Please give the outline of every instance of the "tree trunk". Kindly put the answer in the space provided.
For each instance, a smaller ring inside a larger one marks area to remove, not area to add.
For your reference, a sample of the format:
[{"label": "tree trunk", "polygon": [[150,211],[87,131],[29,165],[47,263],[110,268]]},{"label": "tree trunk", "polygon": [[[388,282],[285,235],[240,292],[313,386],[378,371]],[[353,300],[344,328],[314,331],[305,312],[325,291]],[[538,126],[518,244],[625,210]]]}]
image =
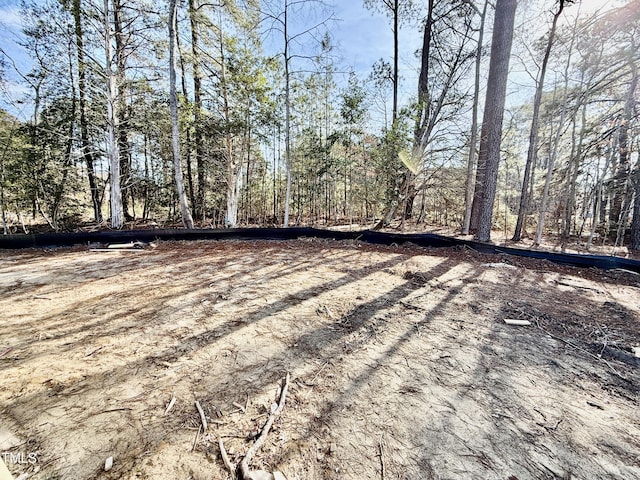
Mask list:
[{"label": "tree trunk", "polygon": [[631,74],[631,80],[628,88],[623,115],[618,131],[619,159],[613,180],[613,196],[609,216],[612,231],[618,231],[620,223],[625,224],[626,220],[623,216],[622,206],[624,198],[626,194],[626,187],[630,172],[630,168],[629,127],[633,120],[635,103],[635,93],[638,82],[638,76],[637,69],[633,60],[630,60]]},{"label": "tree trunk", "polygon": [[484,6],[481,15],[481,20],[478,39],[478,48],[476,53],[475,64],[474,97],[472,111],[472,118],[471,135],[466,179],[465,194],[465,210],[461,234],[468,235],[470,230],[471,212],[474,190],[474,180],[473,175],[475,170],[477,137],[478,129],[478,111],[480,83],[481,64],[483,48],[482,48],[486,15],[489,1],[485,0]]},{"label": "tree trunk", "polygon": [[478,202],[478,230],[474,239],[481,241],[490,241],[493,209],[497,184],[498,168],[500,157],[500,150],[509,61],[513,36],[515,15],[517,0],[497,0],[492,42],[488,82],[484,112],[479,154],[479,164],[484,166],[481,178],[476,177],[476,186],[483,185],[481,198],[474,197],[474,204]]},{"label": "tree trunk", "polygon": [[[538,246],[540,244],[544,227],[544,223],[551,181],[560,143],[563,126],[565,121],[568,103],[569,77],[569,71],[571,64],[571,57],[575,39],[575,34],[571,39],[569,46],[564,72],[564,82],[561,114],[559,119],[552,150],[550,155],[548,167],[539,213],[538,223],[534,240],[534,245]],[[555,29],[555,23],[557,16],[554,19],[554,24],[552,28],[552,36]],[[528,190],[528,186],[523,185],[523,191]],[[586,126],[583,121],[582,132]],[[550,51],[548,43],[547,51]]]},{"label": "tree trunk", "polygon": [[561,237],[561,248],[563,252],[569,239],[571,231],[571,221],[575,204],[576,183],[580,168],[580,162],[582,158],[583,144],[587,120],[586,111],[587,106],[586,103],[582,105],[581,126],[577,142],[575,141],[576,131],[575,118],[572,136],[572,146],[567,175],[568,183],[565,189],[566,195],[563,209],[563,213]]},{"label": "tree trunk", "polygon": [[[187,146],[186,151],[186,159],[185,157],[187,172],[187,188],[189,201],[191,206],[192,216],[197,217],[195,193],[193,184],[192,159],[191,155],[192,149],[191,132],[191,128],[187,127],[185,135],[185,142]],[[176,22],[176,47],[180,61],[181,79],[181,87],[183,96],[188,103],[188,91],[186,83],[186,78],[187,78],[183,52],[181,48],[180,37],[180,33]]]},{"label": "tree trunk", "polygon": [[424,129],[429,113],[429,61],[431,49],[434,0],[428,0],[428,6],[427,17],[425,22],[421,55],[421,68],[418,81],[418,116],[414,133],[414,145],[421,145],[423,142]]},{"label": "tree trunk", "polygon": [[226,61],[224,49],[224,39],[222,31],[222,21],[220,17],[219,29],[220,37],[220,89],[223,101],[223,111],[225,126],[225,149],[226,171],[226,203],[225,226],[229,228],[235,228],[237,224],[239,196],[240,190],[240,162],[236,160],[233,149],[233,140],[231,126],[230,110],[228,94],[228,88],[226,74]]},{"label": "tree trunk", "polygon": [[[421,68],[418,83],[418,112],[414,132],[414,155],[421,155],[424,150],[425,137],[429,136],[428,131],[430,103],[429,84],[429,63],[431,47],[434,0],[429,0],[427,14],[423,32],[423,42],[421,54]],[[417,190],[415,186],[416,175],[407,169],[403,175],[401,184],[396,196],[387,207],[380,221],[372,228],[376,231],[389,224],[397,211],[402,205],[402,219],[401,223],[403,227],[405,218],[410,218]],[[395,117],[392,126],[395,131]],[[397,20],[397,11],[393,18]],[[397,159],[398,152],[393,152]]]},{"label": "tree trunk", "polygon": [[52,225],[56,231],[59,230],[60,225],[58,224],[60,207],[69,174],[73,164],[73,151],[75,124],[74,118],[76,118],[78,102],[74,79],[73,58],[73,53],[71,49],[71,44],[68,44],[69,75],[71,87],[71,107],[70,118],[74,120],[69,121],[69,130],[66,142],[64,158],[62,166],[62,177],[54,188],[50,211],[50,216]]},{"label": "tree trunk", "polygon": [[631,236],[629,248],[636,251],[640,250],[640,160],[638,160],[636,166],[634,177],[634,187],[635,195],[633,207],[633,213],[631,227]]},{"label": "tree trunk", "polygon": [[555,37],[557,22],[565,6],[565,0],[559,0],[558,5],[558,10],[554,15],[551,29],[549,35],[537,85],[534,99],[532,120],[529,139],[529,145],[522,186],[520,202],[516,225],[512,241],[519,241],[521,238],[522,227],[526,217],[530,201],[528,193],[528,189],[532,165],[534,164],[536,157],[538,144],[539,124],[539,114],[542,98],[545,76],[551,50]]},{"label": "tree trunk", "polygon": [[120,229],[124,223],[124,219],[120,181],[120,168],[117,137],[118,126],[117,103],[117,91],[116,78],[113,69],[113,60],[111,40],[111,30],[109,10],[109,0],[104,0],[105,53],[106,57],[107,99],[106,98],[107,112],[107,131],[110,173],[110,196],[111,218],[111,227]]},{"label": "tree trunk", "polygon": [[176,186],[181,212],[182,221],[184,226],[189,229],[194,229],[193,221],[188,204],[186,192],[184,186],[180,153],[179,124],[176,88],[176,61],[175,56],[176,34],[175,24],[177,15],[177,0],[169,0],[170,13],[169,18],[169,52],[170,90],[169,100],[172,129],[172,144],[174,168]]},{"label": "tree trunk", "polygon": [[113,0],[114,33],[116,50],[115,53],[117,68],[116,79],[118,86],[117,105],[116,114],[118,118],[117,140],[120,165],[120,180],[122,192],[122,208],[124,216],[126,220],[131,220],[136,216],[129,213],[129,199],[128,197],[131,193],[130,185],[131,169],[131,160],[128,136],[129,123],[128,119],[126,99],[127,95],[126,72],[126,40],[122,25],[123,21],[122,16],[122,8],[121,0]]},{"label": "tree trunk", "polygon": [[287,14],[289,0],[285,0],[284,11],[284,56],[285,78],[285,157],[286,179],[285,208],[283,225],[286,229],[289,225],[289,217],[291,188],[291,175],[292,165],[290,153],[290,105],[291,101],[290,96],[289,49],[288,27]]},{"label": "tree trunk", "polygon": [[191,29],[192,59],[193,65],[194,101],[194,132],[196,163],[197,187],[197,198],[193,209],[197,212],[195,217],[204,221],[206,216],[205,193],[206,195],[206,175],[204,158],[202,104],[202,88],[200,50],[199,27],[197,18],[198,0],[189,0],[189,14]]},{"label": "tree trunk", "polygon": [[392,121],[394,125],[397,119],[398,105],[399,71],[398,61],[399,63],[399,54],[399,0],[393,0],[393,16],[394,54],[393,86],[393,100]]},{"label": "tree trunk", "polygon": [[549,158],[542,197],[540,203],[538,220],[536,232],[534,240],[534,245],[539,247],[541,240],[544,227],[544,223],[550,187],[552,177],[560,139],[560,133],[564,122],[564,118],[567,96],[566,83],[565,86],[563,109],[556,134],[554,142],[553,150]]},{"label": "tree trunk", "polygon": [[5,188],[6,177],[5,174],[5,159],[13,140],[13,136],[16,130],[18,121],[17,120],[13,120],[9,131],[7,135],[7,139],[0,157],[0,205],[3,234],[6,235],[10,233],[8,227],[6,217]]},{"label": "tree trunk", "polygon": [[94,167],[94,158],[91,144],[89,140],[89,130],[87,118],[87,104],[86,99],[87,93],[86,70],[86,63],[84,57],[84,35],[82,27],[81,14],[82,9],[81,4],[81,0],[73,0],[73,11],[77,57],[78,79],[78,98],[80,114],[80,145],[83,158],[87,167],[87,172],[94,217],[94,222],[101,222],[102,218],[101,201],[98,189],[98,183]]}]

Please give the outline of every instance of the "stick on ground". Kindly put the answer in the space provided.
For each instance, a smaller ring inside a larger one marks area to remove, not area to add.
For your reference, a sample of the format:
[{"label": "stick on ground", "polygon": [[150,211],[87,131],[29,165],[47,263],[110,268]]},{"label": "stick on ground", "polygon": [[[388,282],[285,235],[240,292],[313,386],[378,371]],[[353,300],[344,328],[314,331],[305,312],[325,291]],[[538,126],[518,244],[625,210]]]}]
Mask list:
[{"label": "stick on ground", "polygon": [[0,357],[1,357],[13,351],[13,347],[9,347],[0,352]]},{"label": "stick on ground", "polygon": [[270,415],[265,424],[259,437],[254,444],[249,450],[240,464],[242,478],[245,480],[252,478],[252,473],[249,467],[249,464],[254,456],[263,445],[270,430],[277,416],[280,415],[284,407],[290,380],[290,374],[287,373],[282,389],[278,406],[274,412]]},{"label": "stick on ground", "polygon": [[197,442],[202,428],[201,424],[198,428],[198,431],[196,432],[196,436],[195,436],[191,451],[195,451],[195,446],[196,448]]},{"label": "stick on ground", "polygon": [[208,426],[206,418],[203,410],[199,402],[200,401],[195,400],[195,405],[199,413],[201,419],[203,430],[204,433],[206,431]]},{"label": "stick on ground", "polygon": [[221,455],[223,462],[225,466],[229,471],[231,475],[232,480],[235,480],[235,475],[236,467],[230,461],[223,443],[222,437],[219,437],[218,442]]},{"label": "stick on ground", "polygon": [[164,413],[164,415],[167,415],[176,403],[176,397],[174,393]]},{"label": "stick on ground", "polygon": [[384,457],[383,446],[383,442],[382,435],[379,441],[379,453],[381,468],[381,480],[385,480],[385,468]]}]

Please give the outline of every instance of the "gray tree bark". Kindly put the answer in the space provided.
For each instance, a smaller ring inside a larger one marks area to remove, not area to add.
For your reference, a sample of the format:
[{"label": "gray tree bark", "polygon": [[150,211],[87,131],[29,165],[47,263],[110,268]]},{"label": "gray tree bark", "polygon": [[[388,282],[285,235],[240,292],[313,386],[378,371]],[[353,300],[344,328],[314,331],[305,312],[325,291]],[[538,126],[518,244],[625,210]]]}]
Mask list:
[{"label": "gray tree bark", "polygon": [[634,186],[635,194],[631,227],[631,236],[629,248],[633,250],[640,250],[640,159],[636,165],[634,177]]},{"label": "gray tree bark", "polygon": [[194,105],[194,114],[193,112],[197,184],[197,198],[195,207],[196,217],[204,222],[206,215],[205,195],[206,191],[206,178],[204,154],[204,144],[202,107],[202,76],[201,71],[199,23],[197,17],[197,13],[199,6],[198,0],[189,0],[189,15],[191,30],[192,61],[193,65]]},{"label": "gray tree bark", "polygon": [[80,138],[82,155],[87,167],[87,173],[95,222],[102,222],[102,217],[101,200],[94,165],[94,157],[91,144],[89,138],[89,133],[87,115],[87,96],[86,65],[84,47],[84,35],[82,26],[81,11],[81,0],[73,0],[73,11],[75,35],[77,57],[79,110],[80,110]]},{"label": "gray tree bark", "polygon": [[285,208],[283,225],[286,229],[289,225],[290,198],[291,196],[291,174],[292,164],[290,154],[290,119],[291,115],[290,80],[289,61],[290,63],[289,48],[288,23],[287,12],[288,14],[288,4],[289,0],[285,0],[284,11],[284,21],[283,25],[284,39],[284,56],[285,78],[285,159],[286,177]]},{"label": "gray tree bark", "polygon": [[476,192],[481,186],[481,196],[474,196],[474,208],[477,212],[478,228],[475,239],[481,241],[490,241],[494,201],[496,192],[504,110],[509,63],[513,36],[517,0],[498,0],[496,5],[489,71],[488,84],[486,96],[480,144],[478,173],[476,179]]},{"label": "gray tree bark", "polygon": [[169,20],[169,60],[170,82],[170,92],[169,99],[172,129],[172,144],[174,168],[176,187],[180,205],[182,221],[185,227],[190,229],[194,228],[194,224],[188,204],[187,197],[184,185],[181,161],[180,148],[177,96],[176,91],[176,60],[175,56],[176,34],[175,24],[177,15],[177,5],[176,0],[169,0],[169,7],[170,11]]},{"label": "gray tree bark", "polygon": [[473,174],[475,169],[478,126],[478,111],[480,83],[480,73],[483,48],[482,48],[486,15],[489,1],[485,0],[484,6],[481,15],[481,22],[478,37],[478,48],[476,53],[475,64],[474,97],[472,111],[472,119],[471,134],[465,191],[465,211],[461,233],[465,235],[469,234],[471,221],[471,217],[474,188],[474,179]]},{"label": "gray tree bark", "polygon": [[111,29],[109,9],[109,0],[104,0],[104,14],[106,67],[107,93],[106,103],[107,107],[107,136],[109,157],[110,175],[110,191],[111,225],[114,228],[121,228],[124,223],[124,218],[120,180],[120,168],[117,135],[118,128],[116,75],[113,70],[113,57],[111,41]]}]

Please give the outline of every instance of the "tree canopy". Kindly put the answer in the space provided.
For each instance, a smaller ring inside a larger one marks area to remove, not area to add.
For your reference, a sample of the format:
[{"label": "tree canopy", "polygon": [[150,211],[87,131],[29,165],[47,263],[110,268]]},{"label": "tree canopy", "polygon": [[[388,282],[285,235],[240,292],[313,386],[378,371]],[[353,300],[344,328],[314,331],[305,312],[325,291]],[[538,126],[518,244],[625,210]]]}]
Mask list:
[{"label": "tree canopy", "polygon": [[[4,234],[42,228],[61,230],[131,223],[219,227],[243,225],[302,225],[329,226],[346,223],[380,227],[426,229],[439,225],[473,234],[486,242],[496,230],[516,241],[540,243],[542,237],[555,236],[563,246],[605,244],[640,249],[640,176],[638,122],[638,63],[640,55],[640,0],[622,1],[594,10],[588,2],[543,0],[516,6],[514,26],[503,39],[496,35],[500,19],[490,2],[480,0],[443,2],[365,1],[358,7],[391,26],[375,47],[385,55],[373,57],[367,70],[344,59],[345,44],[337,41],[340,20],[338,6],[312,0],[236,0],[231,2],[122,0],[27,0],[20,5],[20,48],[0,48],[0,96],[5,109],[0,112],[0,201]],[[494,96],[491,67],[501,54],[505,82],[504,107]],[[350,39],[369,38],[373,31],[352,31]],[[488,130],[487,115],[505,118]],[[487,171],[487,134],[492,131]],[[507,35],[514,46],[506,50]]]}]

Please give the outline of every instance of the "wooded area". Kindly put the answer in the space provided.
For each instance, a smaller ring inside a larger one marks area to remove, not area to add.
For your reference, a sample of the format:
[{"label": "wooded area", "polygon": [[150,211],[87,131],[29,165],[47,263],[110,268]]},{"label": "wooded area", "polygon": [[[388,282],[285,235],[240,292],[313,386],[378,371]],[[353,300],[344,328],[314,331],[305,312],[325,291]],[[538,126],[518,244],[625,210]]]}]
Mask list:
[{"label": "wooded area", "polygon": [[[366,76],[341,63],[331,34],[337,17],[330,7],[317,0],[235,0],[213,3],[197,0],[158,2],[146,0],[48,0],[23,2],[21,9],[24,44],[33,66],[28,73],[17,68],[10,52],[1,48],[4,105],[18,105],[8,79],[17,75],[26,94],[20,100],[25,119],[9,108],[0,112],[0,202],[4,234],[27,231],[40,222],[55,230],[71,230],[87,222],[119,229],[128,221],[210,227],[360,224],[379,227],[394,225],[446,225],[489,241],[492,228],[539,245],[544,235],[557,235],[563,247],[570,243],[624,245],[640,250],[640,176],[637,89],[640,33],[640,0],[612,4],[595,12],[584,8],[578,0],[548,0],[525,4],[514,0],[454,0],[447,2],[400,0],[364,0],[372,15],[387,16],[394,40],[388,59],[380,59]],[[414,57],[419,84],[403,87],[415,93],[405,102],[398,56],[410,54],[399,39],[398,31],[411,25],[422,32],[422,48]]]}]

